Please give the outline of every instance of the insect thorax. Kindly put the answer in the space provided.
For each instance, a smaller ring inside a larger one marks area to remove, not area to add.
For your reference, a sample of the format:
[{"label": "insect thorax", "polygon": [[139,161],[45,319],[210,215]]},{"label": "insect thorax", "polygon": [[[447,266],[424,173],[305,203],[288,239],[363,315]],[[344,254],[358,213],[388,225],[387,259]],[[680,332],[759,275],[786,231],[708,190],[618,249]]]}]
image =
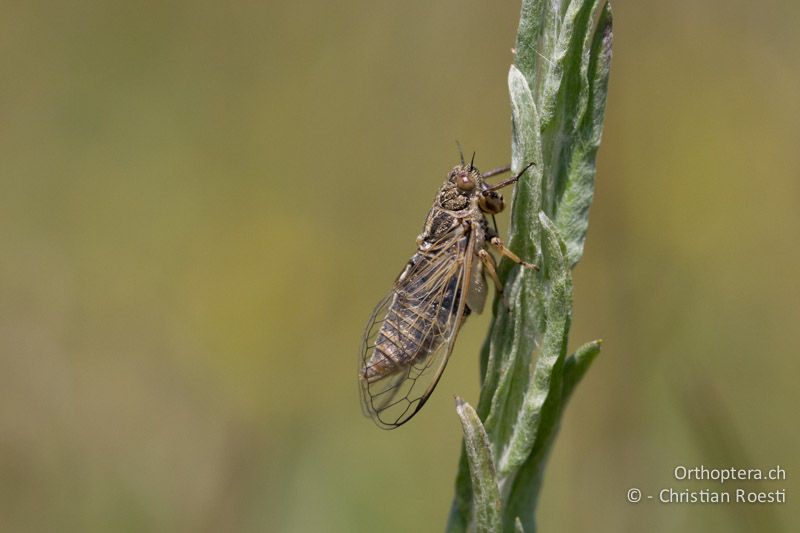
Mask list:
[{"label": "insect thorax", "polygon": [[458,188],[451,183],[446,183],[438,193],[436,204],[445,209],[455,211],[459,211],[468,207],[470,203],[472,196],[463,193],[458,190]]}]

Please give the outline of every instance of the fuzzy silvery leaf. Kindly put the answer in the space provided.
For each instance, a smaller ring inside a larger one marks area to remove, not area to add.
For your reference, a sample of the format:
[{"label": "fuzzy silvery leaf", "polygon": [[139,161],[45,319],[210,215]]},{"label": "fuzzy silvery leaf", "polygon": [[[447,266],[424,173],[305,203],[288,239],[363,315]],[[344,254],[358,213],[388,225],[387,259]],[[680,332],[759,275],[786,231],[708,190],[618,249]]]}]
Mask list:
[{"label": "fuzzy silvery leaf", "polygon": [[[480,358],[481,391],[477,411],[459,405],[465,439],[447,531],[468,531],[475,528],[498,527],[500,531],[536,531],[535,511],[547,457],[556,436],[566,402],[600,351],[600,341],[589,342],[567,357],[568,333],[572,315],[572,269],[582,256],[594,187],[596,154],[601,140],[611,58],[611,5],[601,0],[523,0],[515,49],[516,57],[508,76],[512,125],[512,170],[517,172],[534,162],[515,186],[511,203],[509,247],[525,260],[540,264],[540,272],[532,272],[504,258],[497,269],[505,288],[493,306],[494,318]],[[498,487],[499,511],[495,522],[494,507],[486,508],[486,488]],[[487,464],[493,465],[488,477]]]}]

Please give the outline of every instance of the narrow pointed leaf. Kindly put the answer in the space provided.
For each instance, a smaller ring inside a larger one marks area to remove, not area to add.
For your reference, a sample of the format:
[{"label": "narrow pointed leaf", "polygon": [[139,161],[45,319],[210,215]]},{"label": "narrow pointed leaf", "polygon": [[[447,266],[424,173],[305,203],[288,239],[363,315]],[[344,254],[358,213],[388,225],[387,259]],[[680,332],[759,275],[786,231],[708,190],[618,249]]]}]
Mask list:
[{"label": "narrow pointed leaf", "polygon": [[566,405],[574,389],[586,373],[591,365],[599,354],[601,349],[602,341],[596,340],[585,344],[565,359],[563,375],[562,405]]},{"label": "narrow pointed leaf", "polygon": [[460,398],[456,398],[456,410],[462,424],[466,454],[468,458],[474,497],[474,503],[475,519],[478,533],[500,532],[500,498],[497,479],[489,441],[480,419],[474,409]]},{"label": "narrow pointed leaf", "polygon": [[600,16],[597,28],[585,54],[588,59],[585,78],[586,88],[586,107],[573,137],[572,148],[568,162],[565,166],[566,174],[555,220],[558,228],[567,246],[571,266],[575,265],[582,255],[588,224],[589,208],[593,197],[596,166],[596,157],[602,134],[608,82],[610,70],[612,37],[612,19],[610,7],[606,4]]}]

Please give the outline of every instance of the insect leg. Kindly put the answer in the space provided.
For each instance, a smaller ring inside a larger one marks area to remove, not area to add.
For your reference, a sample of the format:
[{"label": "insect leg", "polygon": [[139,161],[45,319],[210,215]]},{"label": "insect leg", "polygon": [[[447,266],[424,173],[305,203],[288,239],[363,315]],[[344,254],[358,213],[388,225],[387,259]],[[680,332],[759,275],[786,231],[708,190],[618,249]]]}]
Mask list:
[{"label": "insect leg", "polygon": [[486,271],[492,279],[497,293],[499,296],[506,310],[510,312],[512,309],[511,303],[508,299],[508,295],[503,291],[503,287],[496,270],[497,265],[492,255],[482,248],[477,254],[480,258]]},{"label": "insect leg", "polygon": [[508,166],[498,167],[490,170],[482,174],[480,178],[486,178],[490,177],[510,171],[510,165],[506,165]]},{"label": "insect leg", "polygon": [[536,164],[532,162],[525,166],[519,174],[505,180],[490,187],[485,188],[483,192],[489,192],[500,189],[514,183],[531,167]]},{"label": "insect leg", "polygon": [[523,261],[522,259],[509,249],[507,248],[499,237],[495,236],[490,239],[490,243],[497,248],[499,252],[503,255],[507,257],[516,263],[521,265],[526,268],[532,269],[539,272],[539,268],[537,265]]},{"label": "insect leg", "polygon": [[487,272],[491,278],[498,293],[503,293],[503,287],[496,270],[496,264],[492,256],[484,249],[480,249],[477,254],[481,260]]}]

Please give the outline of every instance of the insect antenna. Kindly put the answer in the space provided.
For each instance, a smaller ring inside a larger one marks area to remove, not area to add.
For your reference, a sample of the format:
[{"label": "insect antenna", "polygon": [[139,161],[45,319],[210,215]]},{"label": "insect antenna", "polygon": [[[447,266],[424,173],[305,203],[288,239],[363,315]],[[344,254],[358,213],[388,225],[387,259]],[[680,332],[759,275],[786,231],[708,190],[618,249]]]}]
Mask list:
[{"label": "insect antenna", "polygon": [[473,169],[473,165],[476,152],[473,152],[472,157],[470,162],[470,166],[469,171],[471,172]]},{"label": "insect antenna", "polygon": [[463,167],[465,164],[465,162],[462,148],[460,143],[457,139],[455,142],[456,142],[457,148],[459,152],[461,164]]}]

